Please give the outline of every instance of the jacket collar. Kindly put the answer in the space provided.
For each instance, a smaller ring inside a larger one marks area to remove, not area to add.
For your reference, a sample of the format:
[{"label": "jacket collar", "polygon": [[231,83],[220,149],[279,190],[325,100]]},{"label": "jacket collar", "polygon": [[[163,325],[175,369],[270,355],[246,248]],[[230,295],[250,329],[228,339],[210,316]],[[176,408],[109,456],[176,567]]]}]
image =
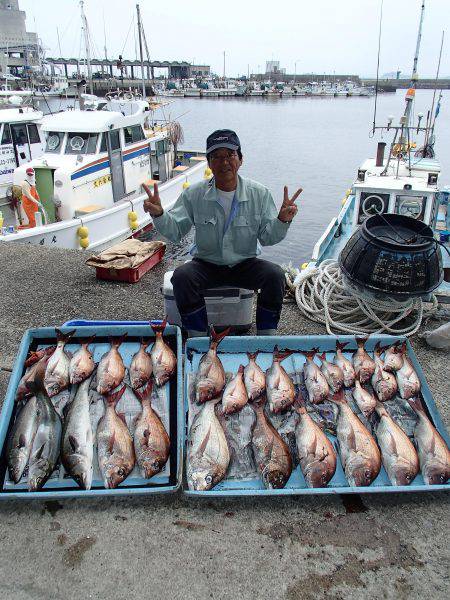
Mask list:
[{"label": "jacket collar", "polygon": [[[248,200],[248,199],[245,193],[245,179],[238,174],[238,180],[236,192],[236,195],[238,202],[244,202]],[[215,185],[215,180],[213,176],[209,181],[207,185],[207,190],[204,196],[206,200],[213,201],[217,201],[217,191]]]}]

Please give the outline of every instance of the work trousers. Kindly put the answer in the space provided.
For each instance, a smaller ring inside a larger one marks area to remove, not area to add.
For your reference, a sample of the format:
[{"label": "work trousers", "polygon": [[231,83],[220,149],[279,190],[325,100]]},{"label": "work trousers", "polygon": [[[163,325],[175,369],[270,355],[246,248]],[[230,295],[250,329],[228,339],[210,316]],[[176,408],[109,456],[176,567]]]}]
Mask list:
[{"label": "work trousers", "polygon": [[174,297],[181,316],[183,326],[188,330],[201,331],[207,331],[207,318],[204,297],[205,290],[215,287],[224,286],[230,286],[259,291],[257,303],[256,325],[258,330],[269,330],[276,329],[279,321],[285,290],[285,278],[284,273],[280,266],[266,260],[254,258],[247,259],[231,267],[214,264],[195,257],[194,259],[175,269],[172,279]]}]

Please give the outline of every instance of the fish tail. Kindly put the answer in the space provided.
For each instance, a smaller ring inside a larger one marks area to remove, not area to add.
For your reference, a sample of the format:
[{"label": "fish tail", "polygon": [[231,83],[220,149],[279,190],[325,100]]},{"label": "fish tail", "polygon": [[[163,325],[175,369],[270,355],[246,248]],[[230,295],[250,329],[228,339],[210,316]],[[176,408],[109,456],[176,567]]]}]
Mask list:
[{"label": "fish tail", "polygon": [[315,348],[310,349],[312,350],[304,351],[300,351],[302,350],[298,351],[308,359],[313,359],[317,352],[317,349]]},{"label": "fish tail", "polygon": [[389,414],[386,409],[381,402],[377,401],[375,406],[375,410],[380,417],[383,416],[389,415]]},{"label": "fish tail", "polygon": [[210,338],[211,342],[210,346],[216,348],[223,339],[230,333],[231,329],[231,327],[229,327],[223,331],[217,334],[213,326],[211,329]]},{"label": "fish tail", "polygon": [[340,350],[341,351],[345,349],[345,347],[350,343],[348,342],[340,342],[338,339],[336,342],[336,350]]},{"label": "fish tail", "polygon": [[111,336],[109,341],[110,341],[111,346],[113,346],[117,348],[119,348],[126,338],[128,334],[129,333],[124,333],[123,335],[119,336]]},{"label": "fish tail", "polygon": [[70,338],[74,335],[76,330],[75,329],[70,331],[66,333],[62,332],[60,328],[55,328],[56,337],[58,342],[62,341],[66,343],[70,340]]},{"label": "fish tail", "polygon": [[367,336],[355,336],[356,344],[357,342],[358,347],[363,348],[364,348],[365,345],[369,338],[368,334]]},{"label": "fish tail", "polygon": [[141,342],[140,342],[142,349],[144,349],[145,350],[149,345],[151,341],[152,340],[148,339],[141,338]]},{"label": "fish tail", "polygon": [[417,397],[410,398],[407,400],[412,409],[418,414],[425,415],[426,415],[425,410],[421,401],[419,397],[415,396]]},{"label": "fish tail", "polygon": [[318,353],[318,357],[323,363],[326,359],[326,352],[324,351],[323,353],[319,354]]},{"label": "fish tail", "polygon": [[160,323],[150,322],[150,325],[155,334],[160,334],[162,335],[167,325],[167,317],[165,317]]},{"label": "fish tail", "polygon": [[239,365],[238,372],[239,374],[243,374],[244,372],[244,367],[241,363],[241,365]]},{"label": "fish tail", "polygon": [[278,346],[275,346],[273,351],[273,355],[274,359],[280,362],[282,361],[291,355],[295,352],[294,350],[286,349],[282,351],[278,349]]},{"label": "fish tail", "polygon": [[134,393],[141,403],[145,400],[150,398],[152,393],[153,386],[153,382],[151,379],[144,388],[134,390]]},{"label": "fish tail", "polygon": [[257,398],[251,402],[252,406],[254,407],[256,411],[259,410],[263,410],[264,406],[266,402],[266,397],[264,393]]},{"label": "fish tail", "polygon": [[104,398],[107,404],[112,404],[114,407],[119,401],[126,389],[126,385],[122,385],[124,386],[119,390],[115,392],[110,392],[104,395]]},{"label": "fish tail", "polygon": [[96,337],[96,334],[86,338],[82,338],[80,341],[80,344],[86,348],[92,343],[93,343]]},{"label": "fish tail", "polygon": [[247,352],[248,359],[251,360],[256,360],[257,357],[259,353],[259,351],[257,351],[253,353]]}]

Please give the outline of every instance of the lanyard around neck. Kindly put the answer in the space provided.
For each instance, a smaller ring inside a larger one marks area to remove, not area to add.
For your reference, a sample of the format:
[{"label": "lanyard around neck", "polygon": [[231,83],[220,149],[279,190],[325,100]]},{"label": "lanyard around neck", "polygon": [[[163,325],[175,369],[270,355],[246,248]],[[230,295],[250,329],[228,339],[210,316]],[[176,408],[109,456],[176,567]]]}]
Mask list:
[{"label": "lanyard around neck", "polygon": [[223,235],[224,234],[225,235],[231,224],[236,215],[238,207],[238,201],[236,191],[235,191],[230,211],[227,219],[224,225]]}]

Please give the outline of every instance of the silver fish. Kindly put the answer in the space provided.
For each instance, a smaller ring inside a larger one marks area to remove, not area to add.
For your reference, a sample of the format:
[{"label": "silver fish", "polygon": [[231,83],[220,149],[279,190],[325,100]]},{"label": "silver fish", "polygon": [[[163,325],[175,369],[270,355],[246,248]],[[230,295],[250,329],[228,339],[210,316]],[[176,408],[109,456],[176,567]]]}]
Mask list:
[{"label": "silver fish", "polygon": [[341,368],[343,373],[345,387],[352,387],[355,382],[356,373],[352,363],[343,353],[344,348],[348,345],[348,342],[342,343],[336,340],[336,354],[334,360],[335,364]]},{"label": "silver fish", "polygon": [[55,327],[57,338],[57,346],[55,351],[51,356],[47,364],[44,380],[44,386],[47,393],[50,398],[58,394],[62,391],[68,388],[70,382],[69,373],[70,358],[65,350],[65,346],[76,330],[74,330],[65,334]]},{"label": "silver fish", "polygon": [[103,479],[105,488],[110,489],[116,488],[132,472],[135,462],[135,457],[133,441],[123,416],[119,416],[116,412],[115,407],[127,387],[123,386],[118,392],[109,394],[104,396],[105,408],[105,412],[98,423],[97,434],[98,463]]},{"label": "silver fish", "polygon": [[111,348],[100,360],[97,371],[97,391],[101,394],[107,394],[117,388],[123,380],[125,373],[125,368],[122,357],[118,349],[125,339],[127,335],[126,333],[119,337],[111,337],[110,340]]},{"label": "silver fish", "polygon": [[139,351],[133,356],[129,370],[131,386],[133,390],[141,388],[149,382],[153,371],[151,356],[146,351],[149,344],[149,340],[142,340],[140,346]]},{"label": "silver fish", "polygon": [[141,471],[142,477],[148,479],[159,473],[163,468],[169,458],[170,450],[170,440],[162,421],[151,406],[152,382],[151,380],[143,390],[135,390],[135,394],[141,402],[142,410],[136,421],[136,425],[134,435],[134,446],[137,463]]},{"label": "silver fish", "polygon": [[82,382],[89,378],[95,369],[95,365],[92,354],[89,350],[89,346],[94,340],[96,336],[95,335],[85,340],[80,340],[81,347],[73,355],[70,361],[69,368],[69,379],[71,384],[77,384]]},{"label": "silver fish", "polygon": [[442,437],[437,431],[427,416],[419,398],[408,399],[410,405],[416,413],[418,417],[418,421],[414,433],[414,437],[417,445],[421,471],[426,484],[431,485],[445,484],[450,477],[450,452],[446,443]]},{"label": "silver fish", "polygon": [[403,364],[403,359],[402,354],[398,347],[400,342],[397,343],[389,347],[385,347],[384,362],[384,370],[390,372],[395,372],[400,370]]},{"label": "silver fish", "polygon": [[61,420],[46,392],[39,390],[35,388],[39,414],[38,425],[34,438],[29,461],[28,486],[28,491],[36,491],[42,488],[54,470],[59,458],[62,427]]},{"label": "silver fish", "polygon": [[240,365],[237,373],[225,387],[222,397],[222,405],[223,413],[229,415],[239,411],[248,403],[248,396],[243,377],[244,373],[244,369],[243,365]]},{"label": "silver fish", "polygon": [[153,375],[157,386],[163,386],[175,374],[177,362],[176,356],[172,350],[163,339],[163,333],[167,323],[165,319],[161,324],[155,324],[151,323],[151,326],[156,335],[156,339],[151,351],[151,358],[153,370]]},{"label": "silver fish", "polygon": [[290,356],[295,351],[291,350],[279,351],[276,345],[273,352],[273,359],[271,367],[266,372],[266,388],[267,398],[271,412],[276,413],[280,413],[286,411],[293,404],[295,397],[295,389],[292,380],[281,364],[281,361]]},{"label": "silver fish", "polygon": [[294,404],[295,409],[299,415],[299,420],[295,430],[298,455],[301,469],[309,488],[326,487],[328,483],[335,473],[337,461],[336,453],[332,444],[327,436],[307,412],[302,398],[298,396]]},{"label": "silver fish", "polygon": [[369,356],[364,347],[364,346],[367,341],[368,337],[356,337],[356,342],[358,347],[353,356],[353,363],[356,375],[359,375],[359,378],[362,385],[369,382],[373,374],[374,374],[376,365],[374,360]]},{"label": "silver fish", "polygon": [[244,381],[247,392],[248,398],[250,402],[261,396],[265,389],[266,385],[266,380],[264,371],[261,368],[256,362],[258,352],[253,353],[247,352],[247,354],[249,361],[244,370]]},{"label": "silver fish", "polygon": [[205,491],[211,489],[225,477],[230,460],[230,453],[224,431],[215,413],[215,405],[219,399],[207,402],[193,420],[188,436],[187,477],[188,486],[190,490]]},{"label": "silver fish", "polygon": [[357,377],[355,381],[355,386],[352,391],[352,394],[355,401],[359,408],[367,419],[373,412],[377,403],[376,398],[366,389],[362,385]]},{"label": "silver fish", "polygon": [[56,347],[52,346],[33,353],[33,356],[25,362],[25,367],[29,367],[20,380],[16,393],[16,400],[19,401],[30,397],[32,393],[28,384],[33,384],[43,380],[49,359],[56,349]]},{"label": "silver fish", "polygon": [[93,376],[92,373],[90,378],[83,381],[79,386],[75,396],[70,404],[66,406],[63,427],[61,454],[61,460],[66,470],[78,484],[83,489],[89,490],[92,484],[94,443],[89,408],[90,404],[89,391]]},{"label": "silver fish", "polygon": [[304,381],[308,392],[310,402],[315,404],[320,403],[326,400],[330,393],[329,385],[324,375],[318,366],[313,360],[318,350],[314,348],[310,351],[301,352],[306,358],[303,368]]},{"label": "silver fish", "polygon": [[384,370],[384,363],[381,357],[383,350],[379,342],[375,345],[374,355],[376,364],[376,368],[371,380],[372,386],[377,396],[379,401],[383,402],[392,399],[398,391],[398,387],[396,379],[394,375]]},{"label": "silver fish", "polygon": [[8,441],[7,452],[8,468],[10,476],[14,483],[18,483],[22,476],[28,462],[34,438],[37,430],[39,418],[38,402],[36,397],[32,397],[26,403],[19,412],[9,435]]},{"label": "silver fish", "polygon": [[369,486],[377,476],[381,467],[381,456],[377,444],[371,435],[351,409],[346,401],[342,390],[330,398],[338,407],[337,426],[336,430],[339,443],[339,448],[341,460],[347,480],[350,486]]},{"label": "silver fish", "polygon": [[260,473],[264,487],[268,489],[279,489],[284,487],[288,481],[292,472],[292,458],[288,447],[265,413],[264,408],[266,400],[265,396],[263,395],[251,404],[256,416],[252,437],[252,446],[256,464]]},{"label": "silver fish", "polygon": [[215,398],[223,391],[225,384],[225,373],[221,362],[217,355],[217,347],[224,337],[229,333],[230,329],[225,330],[218,335],[212,327],[211,332],[210,346],[208,352],[202,356],[200,360],[196,380],[196,403],[203,403]]},{"label": "silver fish", "polygon": [[392,485],[409,485],[415,478],[419,470],[419,459],[413,444],[408,437],[392,418],[382,404],[378,402],[375,409],[381,419],[376,430],[377,439],[381,450],[383,464]]},{"label": "silver fish", "polygon": [[403,365],[396,373],[399,392],[402,398],[407,400],[416,396],[420,393],[421,386],[419,378],[410,361],[407,355],[406,343],[401,345],[400,349],[403,361]]},{"label": "silver fish", "polygon": [[321,370],[325,377],[330,388],[333,393],[338,392],[344,385],[344,374],[341,367],[326,360],[326,353],[324,352],[318,356],[322,364]]}]

